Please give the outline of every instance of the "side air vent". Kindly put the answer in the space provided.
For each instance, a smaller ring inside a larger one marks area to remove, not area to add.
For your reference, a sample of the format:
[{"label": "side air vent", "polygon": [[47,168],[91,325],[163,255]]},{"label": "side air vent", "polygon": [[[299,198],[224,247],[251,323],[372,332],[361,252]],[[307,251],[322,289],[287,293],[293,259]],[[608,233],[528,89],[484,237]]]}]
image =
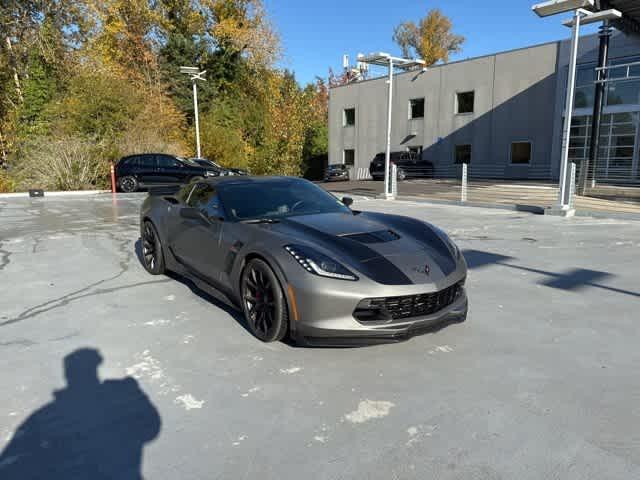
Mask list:
[{"label": "side air vent", "polygon": [[343,235],[343,238],[347,238],[366,244],[379,243],[383,243],[397,240],[401,237],[397,233],[391,230],[381,230],[383,231],[369,232],[359,233]]}]

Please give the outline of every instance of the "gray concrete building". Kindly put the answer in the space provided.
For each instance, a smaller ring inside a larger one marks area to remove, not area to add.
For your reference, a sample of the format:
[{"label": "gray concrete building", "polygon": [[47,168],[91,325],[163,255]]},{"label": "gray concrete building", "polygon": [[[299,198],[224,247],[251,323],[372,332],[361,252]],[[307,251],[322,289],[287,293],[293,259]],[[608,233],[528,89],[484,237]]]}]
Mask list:
[{"label": "gray concrete building", "polygon": [[[448,177],[460,175],[461,163],[468,161],[470,177],[549,180],[558,179],[562,137],[563,111],[567,80],[570,41],[565,40],[430,67],[425,71],[418,70],[399,73],[394,77],[393,96],[392,151],[413,151],[433,163],[436,176]],[[352,178],[365,178],[374,155],[385,151],[387,107],[387,79],[383,77],[350,83],[330,90],[329,111],[329,163],[346,163],[351,166]],[[640,148],[640,80],[611,83],[607,87],[596,176],[601,183],[638,183],[640,178],[639,158]],[[569,156],[578,161],[588,156],[590,121],[593,106],[595,70],[598,51],[598,36],[581,37],[580,44],[576,98]],[[640,61],[640,37],[616,33],[611,40],[610,64],[623,64]]]}]

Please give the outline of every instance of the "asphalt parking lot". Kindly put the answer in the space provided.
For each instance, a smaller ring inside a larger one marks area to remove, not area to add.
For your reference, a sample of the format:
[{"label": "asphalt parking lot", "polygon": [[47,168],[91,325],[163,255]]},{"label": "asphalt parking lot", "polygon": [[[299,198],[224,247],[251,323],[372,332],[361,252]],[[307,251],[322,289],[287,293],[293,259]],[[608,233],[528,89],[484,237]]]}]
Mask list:
[{"label": "asphalt parking lot", "polygon": [[[144,478],[216,479],[264,478],[273,479],[640,479],[640,332],[640,222],[584,218],[564,219],[510,211],[406,202],[356,201],[356,208],[401,213],[432,221],[450,233],[465,253],[470,269],[468,284],[470,312],[468,321],[398,344],[352,349],[305,349],[282,344],[261,344],[244,329],[239,315],[221,301],[180,278],[148,276],[136,256],[140,195],[33,198],[0,199],[0,451],[0,470],[24,463],[25,479],[39,457],[57,466],[46,478],[69,478],[80,468],[74,459],[102,455],[112,456],[116,478],[135,478],[135,472],[116,472],[123,457],[134,458]],[[65,423],[49,421],[51,409],[64,413]],[[63,434],[78,441],[55,446],[55,439]],[[130,425],[124,432],[115,428],[124,420]],[[91,372],[100,359],[99,380]]]}]

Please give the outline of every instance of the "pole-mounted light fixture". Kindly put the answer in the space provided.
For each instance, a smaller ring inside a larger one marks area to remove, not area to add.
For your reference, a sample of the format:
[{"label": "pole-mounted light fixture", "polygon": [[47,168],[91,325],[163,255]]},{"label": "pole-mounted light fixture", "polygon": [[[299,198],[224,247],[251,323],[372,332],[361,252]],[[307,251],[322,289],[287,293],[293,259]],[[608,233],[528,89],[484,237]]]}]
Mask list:
[{"label": "pole-mounted light fixture", "polygon": [[531,9],[540,17],[545,17],[572,11],[583,8],[590,8],[594,7],[594,0],[551,0],[534,5]]},{"label": "pole-mounted light fixture", "polygon": [[207,70],[201,71],[197,67],[181,66],[180,69],[180,73],[189,75],[192,82],[193,90],[194,111],[194,115],[196,135],[196,142],[197,158],[201,157],[199,123],[198,106],[197,93],[197,80],[204,81],[207,80],[203,77]]}]

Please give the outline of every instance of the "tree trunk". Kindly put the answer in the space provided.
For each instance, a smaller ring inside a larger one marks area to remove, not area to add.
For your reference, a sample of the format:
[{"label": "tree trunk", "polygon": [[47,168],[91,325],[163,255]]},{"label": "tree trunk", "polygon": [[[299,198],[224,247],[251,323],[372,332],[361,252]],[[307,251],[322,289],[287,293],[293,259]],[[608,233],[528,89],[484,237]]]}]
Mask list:
[{"label": "tree trunk", "polygon": [[24,102],[23,101],[23,96],[20,81],[20,79],[17,68],[17,64],[14,56],[13,51],[11,40],[7,35],[6,40],[9,62],[13,71],[14,82],[17,96],[20,103]]}]

